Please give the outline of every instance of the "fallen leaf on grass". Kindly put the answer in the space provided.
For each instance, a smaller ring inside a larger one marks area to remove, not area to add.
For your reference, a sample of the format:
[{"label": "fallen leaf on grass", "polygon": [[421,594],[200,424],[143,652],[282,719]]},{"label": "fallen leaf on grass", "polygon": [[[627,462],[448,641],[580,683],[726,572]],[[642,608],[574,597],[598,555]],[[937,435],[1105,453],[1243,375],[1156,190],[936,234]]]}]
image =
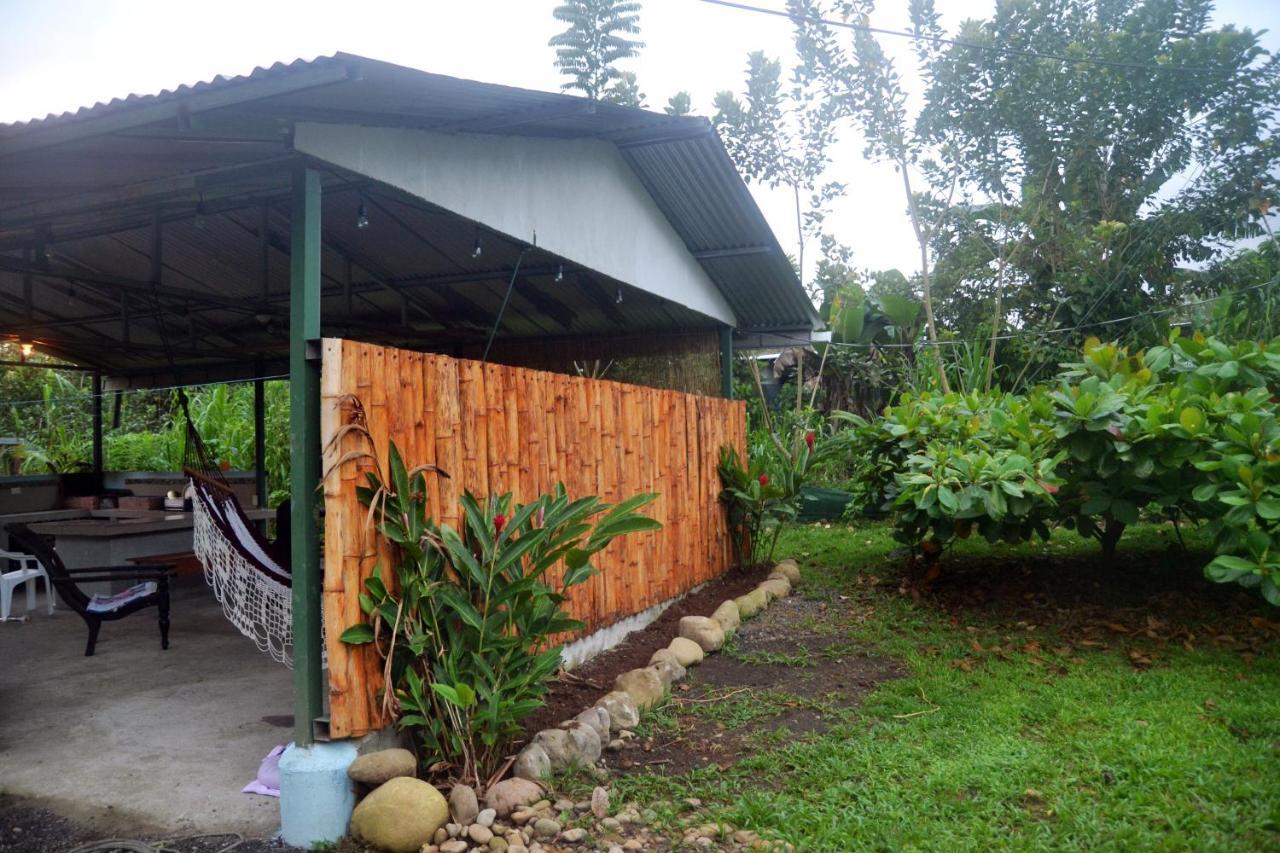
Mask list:
[{"label": "fallen leaf on grass", "polygon": [[1136,649],[1130,649],[1128,652],[1128,657],[1131,663],[1135,668],[1144,669],[1151,667],[1155,662],[1151,657]]}]

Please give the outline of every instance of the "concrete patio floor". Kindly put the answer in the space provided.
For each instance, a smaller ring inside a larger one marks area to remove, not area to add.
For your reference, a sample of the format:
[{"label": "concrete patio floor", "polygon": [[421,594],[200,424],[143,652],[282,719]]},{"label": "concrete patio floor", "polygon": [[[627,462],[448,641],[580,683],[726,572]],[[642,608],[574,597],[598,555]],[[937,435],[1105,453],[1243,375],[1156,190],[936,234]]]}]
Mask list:
[{"label": "concrete patio floor", "polygon": [[[94,658],[83,655],[88,630],[80,618],[59,603],[53,616],[44,615],[43,602],[26,623],[0,622],[0,789],[84,824],[105,835],[122,830],[168,832],[236,831],[254,838],[274,834],[280,825],[276,799],[239,793],[256,774],[260,760],[275,745],[289,742],[292,734],[291,672],[259,651],[222,617],[221,609],[200,577],[178,579],[172,599],[170,649],[161,651],[155,610],[140,612],[118,622],[103,624]],[[15,595],[15,616],[25,607],[25,596]]]}]

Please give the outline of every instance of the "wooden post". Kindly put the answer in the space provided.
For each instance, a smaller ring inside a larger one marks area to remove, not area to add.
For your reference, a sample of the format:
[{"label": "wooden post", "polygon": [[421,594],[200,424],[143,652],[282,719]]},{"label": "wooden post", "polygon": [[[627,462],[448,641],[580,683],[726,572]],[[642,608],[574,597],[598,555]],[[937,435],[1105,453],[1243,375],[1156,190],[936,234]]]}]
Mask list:
[{"label": "wooden post", "polygon": [[293,631],[295,742],[302,747],[314,742],[313,721],[323,713],[323,687],[321,661],[321,616],[318,514],[320,470],[319,405],[320,366],[319,361],[321,270],[321,189],[319,172],[301,165],[293,173],[291,208],[290,273],[290,329],[289,348],[290,384],[292,612]]},{"label": "wooden post", "polygon": [[720,357],[722,380],[722,396],[726,399],[733,399],[733,361],[732,326],[723,326],[720,330]]}]

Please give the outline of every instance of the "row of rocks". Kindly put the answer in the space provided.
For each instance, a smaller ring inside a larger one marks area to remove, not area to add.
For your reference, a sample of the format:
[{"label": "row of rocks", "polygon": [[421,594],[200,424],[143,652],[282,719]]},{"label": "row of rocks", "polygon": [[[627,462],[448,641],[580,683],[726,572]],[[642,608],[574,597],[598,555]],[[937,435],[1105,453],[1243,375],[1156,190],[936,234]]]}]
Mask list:
[{"label": "row of rocks", "polygon": [[[461,853],[468,850],[490,850],[511,853],[539,853],[545,845],[574,845],[589,839],[581,826],[562,826],[562,814],[590,811],[599,823],[597,828],[615,838],[630,810],[608,818],[608,792],[598,786],[589,804],[547,801],[544,781],[575,766],[592,768],[604,778],[608,772],[598,765],[605,750],[616,751],[631,741],[642,710],[652,707],[707,654],[718,651],[744,620],[753,617],[777,598],[785,597],[799,580],[799,567],[792,559],[777,564],[767,578],[751,592],[720,604],[710,617],[686,616],[679,621],[678,636],[653,654],[647,666],[623,673],[615,679],[614,689],[572,719],[537,733],[516,758],[512,776],[487,788],[483,806],[472,787],[455,785],[447,800],[434,786],[416,778],[417,758],[407,749],[386,749],[362,755],[348,769],[349,778],[371,790],[356,807],[350,823],[351,834],[370,845],[394,853]],[[688,845],[707,846],[700,836],[684,839]],[[734,840],[746,847],[757,847],[746,837]],[[628,844],[609,845],[611,850],[636,849]]]},{"label": "row of rocks", "polygon": [[601,760],[603,751],[639,723],[639,711],[655,706],[676,682],[684,678],[688,668],[699,664],[706,654],[717,652],[741,623],[762,611],[775,599],[787,596],[800,579],[799,565],[793,560],[784,560],[776,565],[765,580],[749,593],[721,603],[710,616],[685,616],[679,620],[678,633],[665,648],[655,651],[646,667],[634,669],[616,676],[613,690],[571,720],[563,722],[556,728],[539,731],[517,757],[513,769],[513,776],[540,782],[573,767],[591,767]]}]

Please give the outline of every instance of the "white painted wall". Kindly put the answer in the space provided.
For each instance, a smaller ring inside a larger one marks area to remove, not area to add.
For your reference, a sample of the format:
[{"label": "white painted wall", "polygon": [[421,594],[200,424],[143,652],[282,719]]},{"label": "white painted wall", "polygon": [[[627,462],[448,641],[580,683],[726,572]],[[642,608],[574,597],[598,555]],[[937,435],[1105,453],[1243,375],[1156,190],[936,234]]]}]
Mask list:
[{"label": "white painted wall", "polygon": [[524,242],[532,242],[536,231],[538,246],[572,261],[731,325],[736,322],[730,307],[612,144],[593,140],[552,140],[477,134],[440,134],[410,129],[298,123],[293,144],[297,150],[390,185]]}]

